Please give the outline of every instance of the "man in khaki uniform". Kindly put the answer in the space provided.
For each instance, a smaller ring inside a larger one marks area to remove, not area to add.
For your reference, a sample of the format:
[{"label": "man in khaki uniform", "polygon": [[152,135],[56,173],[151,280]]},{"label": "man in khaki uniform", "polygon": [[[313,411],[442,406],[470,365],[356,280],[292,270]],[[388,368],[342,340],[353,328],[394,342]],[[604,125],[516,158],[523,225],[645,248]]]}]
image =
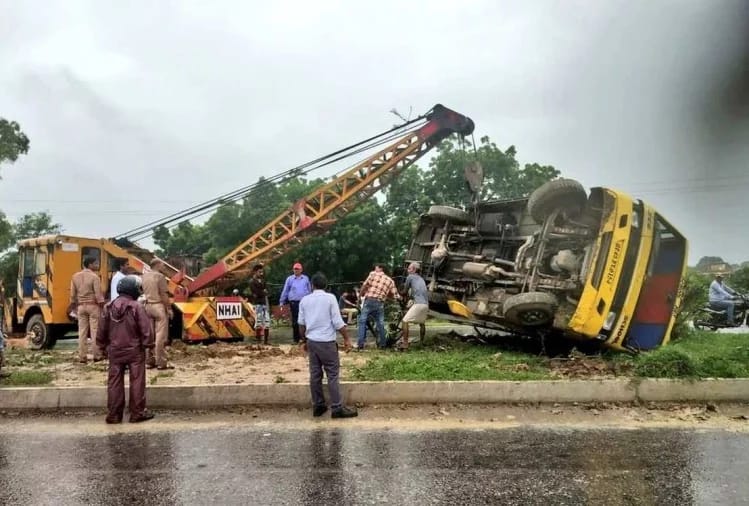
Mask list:
[{"label": "man in khaki uniform", "polygon": [[167,280],[162,273],[163,265],[160,260],[154,258],[151,262],[151,271],[143,273],[142,279],[143,294],[145,298],[145,309],[152,322],[155,338],[155,353],[148,349],[146,355],[146,364],[147,368],[168,369],[174,369],[167,363],[166,346],[168,334],[168,323],[172,316],[171,305],[169,299]]},{"label": "man in khaki uniform", "polygon": [[87,256],[83,261],[84,269],[74,274],[71,280],[71,305],[76,308],[78,324],[78,351],[80,363],[87,363],[88,347],[88,340],[90,335],[92,343],[94,363],[103,359],[103,352],[96,344],[95,340],[97,333],[101,307],[105,301],[101,292],[100,279],[97,273],[100,267],[99,259]]}]

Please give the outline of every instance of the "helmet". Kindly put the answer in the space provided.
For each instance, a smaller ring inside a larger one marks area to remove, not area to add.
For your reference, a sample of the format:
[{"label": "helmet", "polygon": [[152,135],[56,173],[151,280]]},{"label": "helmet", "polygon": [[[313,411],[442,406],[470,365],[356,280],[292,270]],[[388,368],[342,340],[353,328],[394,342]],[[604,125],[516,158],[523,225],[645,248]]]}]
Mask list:
[{"label": "helmet", "polygon": [[124,294],[136,299],[139,297],[142,291],[142,287],[141,280],[136,276],[132,275],[128,275],[123,278],[118,282],[117,286],[117,290],[118,294]]}]

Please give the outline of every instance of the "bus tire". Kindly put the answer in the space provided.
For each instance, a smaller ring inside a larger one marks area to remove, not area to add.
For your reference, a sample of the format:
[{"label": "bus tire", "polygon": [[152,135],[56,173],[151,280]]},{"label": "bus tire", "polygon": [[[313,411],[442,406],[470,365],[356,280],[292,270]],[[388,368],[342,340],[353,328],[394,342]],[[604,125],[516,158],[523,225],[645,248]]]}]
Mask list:
[{"label": "bus tire", "polygon": [[464,210],[448,206],[436,205],[432,205],[429,209],[427,213],[431,218],[444,221],[449,221],[458,224],[471,224],[473,221],[470,214]]},{"label": "bus tire", "polygon": [[584,207],[587,201],[587,193],[582,185],[577,181],[570,179],[557,179],[548,182],[538,188],[530,195],[527,206],[529,213],[536,223],[543,224],[550,215],[557,210],[562,210],[567,214],[573,216],[580,213]]},{"label": "bus tire", "polygon": [[55,339],[53,339],[51,329],[45,322],[42,314],[36,314],[30,317],[26,325],[26,333],[29,349],[36,350],[46,349],[53,347],[55,343]]},{"label": "bus tire", "polygon": [[551,294],[543,292],[528,292],[514,295],[505,300],[503,307],[504,317],[511,322],[526,327],[534,327],[546,325],[553,321],[555,310],[558,304],[556,297]]}]

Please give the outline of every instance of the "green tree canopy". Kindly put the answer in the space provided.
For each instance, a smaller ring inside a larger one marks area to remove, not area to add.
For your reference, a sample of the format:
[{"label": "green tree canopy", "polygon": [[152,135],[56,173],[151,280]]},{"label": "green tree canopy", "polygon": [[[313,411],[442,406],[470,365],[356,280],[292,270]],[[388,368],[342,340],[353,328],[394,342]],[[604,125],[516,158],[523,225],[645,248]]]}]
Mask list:
[{"label": "green tree canopy", "polygon": [[[323,270],[332,283],[361,282],[376,261],[399,267],[410,245],[413,232],[419,216],[433,204],[464,206],[472,200],[464,181],[464,169],[467,163],[477,160],[483,165],[485,177],[482,193],[484,199],[525,197],[535,188],[560,174],[554,167],[536,164],[527,164],[521,168],[513,145],[503,151],[487,137],[483,137],[475,152],[471,146],[450,138],[443,141],[429,164],[429,171],[413,165],[400,174],[388,187],[384,195],[359,205],[324,234],[313,239],[266,267],[266,276],[271,284],[280,284],[290,272],[292,263],[300,260],[308,273]],[[319,179],[309,180],[302,177],[297,177],[278,183],[263,184],[241,202],[226,204],[214,213],[203,225],[184,223],[169,230],[162,228],[155,230],[154,239],[161,256],[201,255],[208,266],[214,263],[302,197],[324,183]]]},{"label": "green tree canopy", "polygon": [[[52,216],[47,212],[37,212],[24,215],[20,218],[11,226],[10,239],[10,246],[23,239],[53,234],[57,234],[62,232],[62,226],[54,222]],[[18,265],[19,259],[17,250],[15,248],[6,251],[0,254],[0,275],[6,287],[15,287],[18,270]],[[0,235],[2,235],[2,223],[4,216],[0,211]]]},{"label": "green tree canopy", "polygon": [[0,164],[7,162],[14,163],[20,155],[28,153],[30,142],[28,138],[23,132],[17,122],[0,118]]}]

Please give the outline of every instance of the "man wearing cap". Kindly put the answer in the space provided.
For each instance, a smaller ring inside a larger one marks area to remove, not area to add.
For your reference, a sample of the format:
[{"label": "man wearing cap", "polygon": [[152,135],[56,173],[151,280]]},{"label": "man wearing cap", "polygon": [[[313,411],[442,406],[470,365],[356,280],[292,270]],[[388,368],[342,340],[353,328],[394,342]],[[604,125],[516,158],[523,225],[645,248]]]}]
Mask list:
[{"label": "man wearing cap", "polygon": [[709,301],[710,305],[713,309],[726,311],[727,325],[735,325],[734,316],[735,303],[732,298],[736,295],[735,291],[723,283],[723,278],[721,274],[717,274],[709,287]]},{"label": "man wearing cap", "polygon": [[283,290],[280,297],[280,305],[289,304],[292,320],[293,339],[294,343],[299,343],[301,338],[298,321],[300,299],[313,292],[309,277],[302,273],[303,268],[301,263],[297,262],[293,265],[293,274],[286,279]]}]

